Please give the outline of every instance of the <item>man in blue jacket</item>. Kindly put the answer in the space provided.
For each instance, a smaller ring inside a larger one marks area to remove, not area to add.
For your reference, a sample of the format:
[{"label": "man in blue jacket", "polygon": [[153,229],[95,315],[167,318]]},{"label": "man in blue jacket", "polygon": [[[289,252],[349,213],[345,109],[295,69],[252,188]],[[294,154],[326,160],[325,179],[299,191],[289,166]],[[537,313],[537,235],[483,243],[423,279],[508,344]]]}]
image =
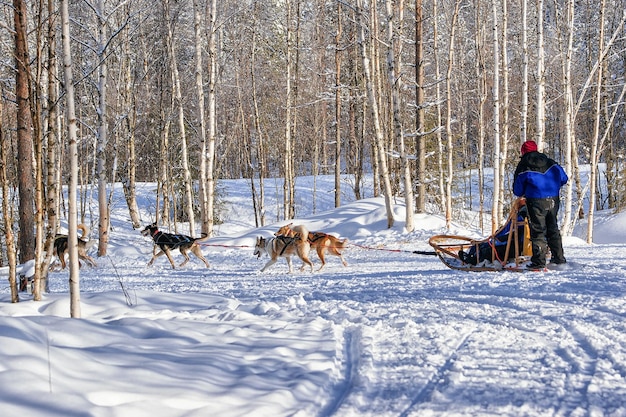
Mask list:
[{"label": "man in blue jacket", "polygon": [[558,212],[560,203],[559,194],[561,186],[567,183],[568,177],[562,167],[556,162],[537,150],[537,144],[533,141],[526,141],[521,148],[521,159],[515,171],[513,189],[515,196],[526,197],[526,204],[528,212],[532,247],[531,263],[527,268],[537,270],[544,269],[546,265],[546,253],[549,246],[551,253],[551,263],[561,264],[566,262],[563,250],[561,237],[558,225]]}]

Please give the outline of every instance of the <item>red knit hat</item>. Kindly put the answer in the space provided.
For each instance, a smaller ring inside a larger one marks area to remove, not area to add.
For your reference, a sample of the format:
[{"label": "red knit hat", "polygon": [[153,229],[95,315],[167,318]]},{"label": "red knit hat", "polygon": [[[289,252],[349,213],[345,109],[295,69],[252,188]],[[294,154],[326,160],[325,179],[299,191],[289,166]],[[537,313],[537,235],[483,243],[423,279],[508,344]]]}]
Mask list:
[{"label": "red knit hat", "polygon": [[537,145],[534,141],[530,140],[529,140],[525,142],[524,142],[521,148],[521,154],[524,155],[527,153],[536,151],[538,150]]}]

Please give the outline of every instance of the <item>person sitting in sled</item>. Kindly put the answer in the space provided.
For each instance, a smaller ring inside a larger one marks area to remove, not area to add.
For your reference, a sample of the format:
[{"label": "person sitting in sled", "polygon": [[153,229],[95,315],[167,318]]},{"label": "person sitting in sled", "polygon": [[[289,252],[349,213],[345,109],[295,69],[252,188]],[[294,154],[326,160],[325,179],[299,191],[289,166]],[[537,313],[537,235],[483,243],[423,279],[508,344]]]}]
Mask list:
[{"label": "person sitting in sled", "polygon": [[562,167],[543,153],[538,152],[537,145],[533,140],[524,142],[521,148],[521,159],[517,166],[514,176],[513,192],[516,196],[525,197],[529,215],[530,235],[532,246],[532,258],[528,269],[543,269],[546,265],[546,255],[548,246],[551,252],[551,263],[561,264],[566,262],[562,245],[562,241],[558,223],[558,214],[560,202],[559,194],[561,187],[567,183],[568,177]]},{"label": "person sitting in sled", "polygon": [[[475,265],[485,260],[492,261],[492,256],[495,248],[495,255],[493,261],[497,260],[504,264],[505,260],[507,244],[509,240],[509,234],[512,230],[511,228],[512,222],[510,218],[509,220],[493,237],[479,243],[471,246],[467,252],[461,250],[458,254],[460,259],[466,264]],[[525,204],[518,209],[517,222],[517,230],[518,245],[519,251],[523,247],[524,239],[525,218],[528,216]],[[515,257],[515,242],[511,239],[511,246],[509,250],[508,258]]]}]

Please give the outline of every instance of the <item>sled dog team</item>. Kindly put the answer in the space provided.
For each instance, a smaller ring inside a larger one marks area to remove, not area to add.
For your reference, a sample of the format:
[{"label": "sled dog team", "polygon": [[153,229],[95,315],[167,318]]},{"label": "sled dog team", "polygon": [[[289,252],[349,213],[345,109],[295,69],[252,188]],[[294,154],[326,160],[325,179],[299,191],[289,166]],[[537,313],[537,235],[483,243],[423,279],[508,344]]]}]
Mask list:
[{"label": "sled dog team", "polygon": [[[285,258],[289,268],[289,273],[294,272],[291,258],[295,255],[303,261],[302,271],[307,264],[313,272],[313,265],[309,258],[309,253],[312,248],[316,249],[319,258],[322,264],[318,271],[326,265],[325,254],[328,253],[340,257],[343,265],[347,265],[342,253],[347,244],[347,239],[341,239],[323,232],[309,232],[305,226],[301,225],[295,226],[291,223],[282,227],[271,237],[258,237],[255,244],[254,255],[260,258],[265,253],[271,258],[260,271],[263,272],[272,265],[277,262],[278,258]],[[183,267],[190,259],[187,252],[192,253],[209,268],[209,263],[202,255],[199,243],[207,240],[206,234],[199,238],[193,238],[187,235],[166,233],[159,231],[157,225],[153,223],[145,228],[141,233],[145,236],[151,235],[155,245],[161,250],[154,254],[148,265],[149,267],[159,256],[166,255],[173,269],[176,267],[171,254],[171,250],[178,249],[186,259],[178,266]]]},{"label": "sled dog team", "polygon": [[[310,249],[315,249],[321,262],[318,272],[323,269],[326,263],[325,253],[340,257],[342,264],[347,267],[347,263],[343,256],[343,251],[347,245],[347,239],[340,239],[332,235],[320,231],[309,232],[304,225],[295,225],[291,223],[281,227],[272,237],[257,237],[253,255],[259,258],[266,253],[270,258],[260,272],[264,272],[280,258],[285,258],[289,268],[289,272],[293,273],[292,257],[296,256],[304,262],[299,270],[303,270],[307,264],[313,272],[313,265],[309,257]],[[150,236],[158,249],[146,266],[151,266],[159,256],[165,255],[173,268],[177,268],[170,251],[178,249],[185,258],[179,267],[183,266],[190,261],[189,252],[193,254],[209,268],[209,263],[202,254],[200,244],[208,239],[206,234],[196,239],[183,234],[173,234],[160,231],[156,222],[145,227],[140,233],[144,236]],[[97,263],[85,252],[96,243],[95,239],[86,240],[89,230],[85,225],[81,224],[77,228],[83,232],[78,238],[78,248],[79,260],[87,262],[90,266],[95,267]],[[62,269],[66,268],[65,258],[68,253],[68,235],[57,235],[54,244],[53,256],[57,257]]]}]

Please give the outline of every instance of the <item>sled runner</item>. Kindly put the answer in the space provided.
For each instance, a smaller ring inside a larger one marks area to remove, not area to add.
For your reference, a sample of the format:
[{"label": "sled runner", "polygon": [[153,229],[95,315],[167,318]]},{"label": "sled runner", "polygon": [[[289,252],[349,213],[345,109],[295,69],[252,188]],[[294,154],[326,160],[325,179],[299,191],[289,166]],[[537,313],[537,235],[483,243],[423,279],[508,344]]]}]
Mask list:
[{"label": "sled runner", "polygon": [[518,198],[513,204],[509,215],[505,224],[489,237],[479,240],[463,236],[449,235],[437,235],[430,238],[429,243],[435,250],[436,254],[443,263],[450,268],[468,271],[499,271],[503,270],[520,271],[526,271],[526,266],[529,262],[532,251],[530,240],[530,232],[527,219],[525,202],[524,198]]}]

